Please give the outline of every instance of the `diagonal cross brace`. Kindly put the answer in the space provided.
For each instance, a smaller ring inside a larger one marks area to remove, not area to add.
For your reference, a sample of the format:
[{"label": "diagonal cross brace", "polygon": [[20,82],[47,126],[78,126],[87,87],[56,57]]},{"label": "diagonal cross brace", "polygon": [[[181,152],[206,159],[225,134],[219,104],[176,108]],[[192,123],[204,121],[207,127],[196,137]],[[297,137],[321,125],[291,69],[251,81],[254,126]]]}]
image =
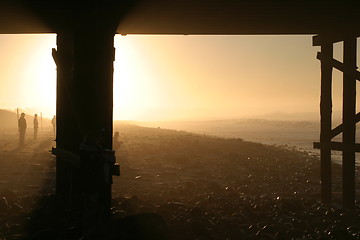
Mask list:
[{"label": "diagonal cross brace", "polygon": [[360,72],[356,70],[356,68],[354,69],[347,66],[341,62],[335,59],[326,57],[325,55],[320,52],[318,52],[317,55],[317,59],[323,62],[324,63],[328,64],[337,69],[356,78],[358,80],[360,80]]},{"label": "diagonal cross brace", "polygon": [[[339,134],[343,132],[344,127],[343,124],[338,125],[336,128],[335,128],[331,130],[330,137],[333,138]],[[358,123],[360,120],[360,113],[357,113],[355,116],[355,123]]]}]

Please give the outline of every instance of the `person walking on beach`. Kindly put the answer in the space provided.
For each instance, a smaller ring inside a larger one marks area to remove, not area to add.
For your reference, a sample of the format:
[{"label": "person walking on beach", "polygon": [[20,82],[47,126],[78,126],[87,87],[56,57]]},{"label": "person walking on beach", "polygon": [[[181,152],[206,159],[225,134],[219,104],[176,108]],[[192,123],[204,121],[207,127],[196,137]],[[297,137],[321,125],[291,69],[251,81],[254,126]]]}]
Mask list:
[{"label": "person walking on beach", "polygon": [[39,126],[38,122],[37,113],[36,115],[35,113],[33,122],[34,130],[34,140],[35,140],[37,139],[38,127]]},{"label": "person walking on beach", "polygon": [[119,150],[120,147],[123,142],[119,140],[119,133],[120,132],[116,131],[113,138],[113,149],[115,150]]},{"label": "person walking on beach", "polygon": [[19,139],[20,146],[24,146],[25,142],[25,136],[27,125],[25,117],[25,113],[21,113],[21,117],[18,120]]},{"label": "person walking on beach", "polygon": [[51,121],[53,128],[54,135],[56,135],[56,116],[54,115]]}]

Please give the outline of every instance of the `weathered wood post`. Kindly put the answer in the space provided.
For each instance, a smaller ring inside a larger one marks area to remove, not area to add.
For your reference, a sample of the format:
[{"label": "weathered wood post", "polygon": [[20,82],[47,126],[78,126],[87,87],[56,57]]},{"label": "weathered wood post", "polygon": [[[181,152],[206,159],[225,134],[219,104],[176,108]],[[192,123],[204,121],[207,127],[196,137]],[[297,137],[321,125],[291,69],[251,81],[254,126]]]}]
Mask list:
[{"label": "weathered wood post", "polygon": [[[74,73],[73,60],[73,33],[70,31],[66,32],[57,33],[57,50],[53,49],[53,57],[57,66],[57,90],[56,113],[56,147],[72,152],[77,153],[78,149],[76,146],[79,138],[78,134],[74,134],[76,131],[76,126],[73,125],[77,120],[72,118],[75,114],[73,104],[73,100],[74,90],[72,86]],[[58,155],[56,163],[56,193],[62,195],[69,200],[69,195],[72,190],[72,178],[71,173],[77,168],[65,160],[63,156]]]},{"label": "weathered wood post", "polygon": [[[321,122],[320,137],[320,142],[326,144],[330,145],[331,139],[332,117],[332,66],[325,61],[321,61],[321,86],[320,109]],[[326,203],[330,203],[332,199],[332,191],[331,168],[331,151],[330,147],[328,148],[321,148],[320,153],[321,169],[320,167],[321,175],[321,196],[322,202]],[[321,46],[321,52],[325,58],[333,58],[333,43],[323,43]]]},{"label": "weathered wood post", "polygon": [[[349,72],[343,70],[343,124],[344,128],[343,133],[343,141],[344,145],[353,146],[348,148],[344,148],[343,153],[343,158],[342,162],[343,166],[343,208],[353,208],[355,203],[355,148],[356,122],[355,118],[356,110],[356,77]],[[344,40],[343,51],[343,62],[346,67],[354,71],[356,70],[356,50],[357,44],[356,37],[351,37]]]},{"label": "weathered wood post", "polygon": [[[356,143],[356,123],[360,121],[360,113],[356,113],[356,81],[360,79],[360,72],[356,70],[357,40],[357,36],[346,34],[340,35],[334,34],[329,38],[319,35],[313,38],[313,46],[321,46],[321,51],[317,57],[321,62],[321,102],[320,106],[321,118],[321,124],[320,143],[315,142],[314,147],[320,149],[321,169],[321,193],[322,201],[326,203],[331,203],[331,150],[342,151],[343,157],[342,165],[343,175],[342,189],[343,207],[349,209],[353,208],[355,204],[355,153],[360,151],[360,144]],[[331,120],[331,96],[332,92],[331,88],[332,68],[336,68],[343,73],[343,123],[332,129]],[[333,58],[333,42],[344,41],[343,56],[343,63]],[[333,138],[342,133],[342,142],[330,141]]]},{"label": "weathered wood post", "polygon": [[[66,151],[67,156],[61,155],[57,155],[57,184],[56,182],[57,193],[65,197],[69,202],[71,208],[73,204],[73,196],[80,192],[80,188],[79,169],[76,162],[72,161],[70,156],[79,154],[80,150],[80,145],[89,130],[104,130],[104,148],[112,149],[113,99],[113,63],[115,54],[114,43],[114,37],[117,24],[116,18],[109,17],[105,11],[99,13],[96,9],[88,15],[84,15],[82,19],[75,22],[73,27],[57,33],[57,50],[53,49],[53,54],[57,67],[57,136],[56,141],[58,149]],[[111,186],[107,191],[107,208],[110,209],[111,195]]]}]

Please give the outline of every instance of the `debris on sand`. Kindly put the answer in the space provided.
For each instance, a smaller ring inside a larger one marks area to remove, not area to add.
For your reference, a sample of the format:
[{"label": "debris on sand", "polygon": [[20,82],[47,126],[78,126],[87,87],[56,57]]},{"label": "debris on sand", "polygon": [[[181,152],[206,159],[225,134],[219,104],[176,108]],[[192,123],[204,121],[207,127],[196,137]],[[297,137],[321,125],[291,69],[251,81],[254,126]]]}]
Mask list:
[{"label": "debris on sand", "polygon": [[[226,139],[171,130],[152,128],[145,128],[132,125],[121,125],[117,130],[123,143],[116,153],[117,159],[121,166],[121,177],[114,177],[112,209],[112,219],[95,234],[92,239],[166,239],[177,240],[200,239],[275,239],[360,239],[360,204],[357,200],[355,209],[349,211],[341,208],[341,166],[333,164],[333,178],[334,204],[328,205],[320,203],[319,161],[318,157],[289,147],[273,146],[249,142],[239,139]],[[32,160],[17,160],[26,164],[28,170],[21,172],[23,178],[28,178],[26,184],[12,183],[11,176],[4,174],[0,180],[4,182],[8,181],[7,190],[0,187],[0,239],[62,239],[66,240],[79,239],[81,231],[79,227],[80,212],[64,207],[64,200],[53,194],[54,182],[50,176],[54,175],[54,166],[49,165],[52,155],[37,154]],[[27,151],[48,151],[51,147],[50,141],[42,150],[34,148]],[[41,186],[41,191],[36,190],[32,185]]]}]

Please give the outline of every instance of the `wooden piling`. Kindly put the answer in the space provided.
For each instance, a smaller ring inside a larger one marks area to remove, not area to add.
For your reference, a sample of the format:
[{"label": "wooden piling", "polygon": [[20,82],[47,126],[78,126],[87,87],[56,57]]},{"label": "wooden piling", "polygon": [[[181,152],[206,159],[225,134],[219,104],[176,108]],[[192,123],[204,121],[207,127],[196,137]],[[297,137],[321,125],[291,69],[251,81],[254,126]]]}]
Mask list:
[{"label": "wooden piling", "polygon": [[[57,66],[57,114],[56,140],[57,148],[75,154],[79,154],[80,144],[89,131],[99,131],[104,130],[104,148],[112,149],[112,134],[113,88],[114,34],[114,32],[102,27],[96,31],[90,30],[86,26],[75,31],[63,32],[58,33],[57,38],[57,50],[53,49],[53,56]],[[65,160],[63,155],[57,155],[57,181],[56,185],[57,193],[62,195],[69,201],[69,205],[72,206],[72,197],[81,191],[81,181],[78,166],[73,166],[70,162]],[[110,210],[111,192],[111,188],[109,188],[107,194],[108,203],[107,206]]]},{"label": "wooden piling", "polygon": [[[344,70],[343,75],[343,144],[355,144],[356,124],[356,78],[351,74]],[[343,158],[342,162],[343,166],[343,207],[349,209],[354,207],[355,201],[355,151],[343,149]],[[344,40],[343,59],[344,65],[353,70],[356,70],[356,52],[357,44],[356,37],[352,37]]]},{"label": "wooden piling", "polygon": [[[324,144],[330,144],[331,140],[332,118],[332,66],[328,64],[324,61],[321,61],[321,88],[320,111],[321,120],[320,138],[320,142]],[[322,202],[326,203],[330,203],[332,199],[332,191],[331,168],[331,148],[321,148],[320,153],[321,166],[320,170],[321,180],[321,198]],[[333,58],[333,43],[326,43],[321,46],[321,51],[322,55],[326,58]]]}]

